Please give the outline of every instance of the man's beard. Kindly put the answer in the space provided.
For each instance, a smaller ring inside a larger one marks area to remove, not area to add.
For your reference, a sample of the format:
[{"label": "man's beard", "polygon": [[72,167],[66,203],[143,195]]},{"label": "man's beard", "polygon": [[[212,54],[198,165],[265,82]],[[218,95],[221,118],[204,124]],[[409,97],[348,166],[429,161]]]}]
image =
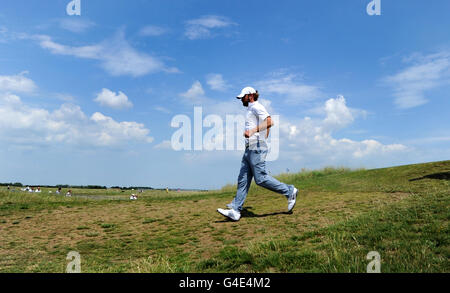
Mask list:
[{"label": "man's beard", "polygon": [[249,103],[248,101],[242,101],[244,107],[248,107]]}]

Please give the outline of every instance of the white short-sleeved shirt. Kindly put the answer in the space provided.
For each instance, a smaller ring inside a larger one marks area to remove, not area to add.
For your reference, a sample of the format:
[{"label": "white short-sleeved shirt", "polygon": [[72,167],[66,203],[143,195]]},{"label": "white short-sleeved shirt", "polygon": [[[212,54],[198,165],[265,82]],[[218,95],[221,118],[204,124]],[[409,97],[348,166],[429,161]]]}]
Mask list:
[{"label": "white short-sleeved shirt", "polygon": [[[246,116],[245,125],[245,131],[250,130],[255,128],[263,123],[270,115],[267,111],[264,106],[257,101],[253,103],[249,103],[249,104]],[[262,131],[264,132],[256,133],[249,138],[246,138],[246,144],[253,144],[266,139],[266,131]]]}]

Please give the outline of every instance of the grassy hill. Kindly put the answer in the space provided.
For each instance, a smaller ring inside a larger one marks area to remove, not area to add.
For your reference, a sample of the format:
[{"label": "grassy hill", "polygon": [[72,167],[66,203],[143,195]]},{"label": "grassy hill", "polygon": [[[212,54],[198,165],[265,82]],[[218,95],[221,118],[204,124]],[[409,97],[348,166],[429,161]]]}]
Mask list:
[{"label": "grassy hill", "polygon": [[450,272],[449,220],[450,216],[450,161],[430,163],[371,170],[327,169],[280,175],[282,181],[296,185],[300,190],[298,202],[293,214],[287,213],[287,203],[284,197],[254,186],[249,193],[241,221],[237,223],[226,221],[216,210],[230,202],[234,196],[235,186],[226,186],[221,191],[201,192],[181,192],[145,191],[138,201],[127,201],[129,195],[113,191],[73,190],[80,197],[67,198],[53,194],[44,189],[42,195],[0,190],[0,272],[64,272],[67,264],[66,256],[69,251],[78,251],[81,255],[83,272],[365,272],[369,261],[365,258],[370,251],[377,251],[381,256],[381,272]]}]

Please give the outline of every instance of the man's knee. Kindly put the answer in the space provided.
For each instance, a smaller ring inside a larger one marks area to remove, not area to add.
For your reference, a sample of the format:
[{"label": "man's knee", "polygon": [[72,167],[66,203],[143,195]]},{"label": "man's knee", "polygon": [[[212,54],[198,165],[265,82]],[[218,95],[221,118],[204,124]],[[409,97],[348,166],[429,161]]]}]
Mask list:
[{"label": "man's knee", "polygon": [[255,176],[255,183],[259,186],[264,186],[267,181],[267,176],[263,175],[258,175],[260,176]]}]

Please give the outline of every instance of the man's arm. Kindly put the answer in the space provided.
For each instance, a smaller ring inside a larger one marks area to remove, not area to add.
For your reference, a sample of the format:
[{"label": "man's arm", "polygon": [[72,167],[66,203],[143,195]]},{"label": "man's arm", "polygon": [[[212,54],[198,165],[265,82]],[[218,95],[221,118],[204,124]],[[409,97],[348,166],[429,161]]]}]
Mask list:
[{"label": "man's arm", "polygon": [[264,121],[264,122],[260,124],[260,125],[253,129],[246,131],[244,135],[245,135],[246,138],[248,138],[254,135],[255,133],[260,132],[261,132],[267,129],[267,134],[266,139],[269,135],[270,129],[274,124],[274,123],[269,115]]}]

